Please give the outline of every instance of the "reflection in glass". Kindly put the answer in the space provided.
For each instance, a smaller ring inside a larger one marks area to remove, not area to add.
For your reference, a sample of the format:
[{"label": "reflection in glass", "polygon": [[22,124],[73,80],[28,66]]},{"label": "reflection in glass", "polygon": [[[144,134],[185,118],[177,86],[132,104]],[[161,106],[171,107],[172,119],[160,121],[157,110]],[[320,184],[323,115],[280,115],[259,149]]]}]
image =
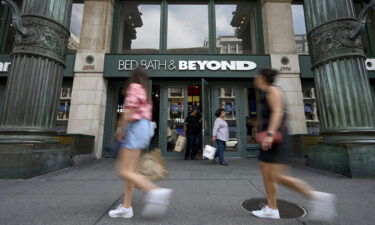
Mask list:
[{"label": "reflection in glass", "polygon": [[208,5],[168,5],[168,32],[167,41],[168,53],[193,53],[197,54],[202,53],[208,53],[208,44],[207,40],[208,36]]},{"label": "reflection in glass", "polygon": [[256,105],[257,99],[257,93],[255,89],[253,88],[249,88],[245,89],[245,96],[247,100],[246,126],[247,134],[247,144],[257,144],[256,140],[257,128],[257,103]]},{"label": "reflection in glass", "polygon": [[125,1],[120,3],[121,7],[120,17],[121,25],[120,23],[119,42],[118,47],[119,45],[118,53],[159,53],[160,25],[160,4],[154,3],[150,4],[149,2],[145,1]]},{"label": "reflection in glass", "polygon": [[[375,55],[375,45],[374,47],[375,39],[375,14],[374,10],[370,10],[369,9],[366,23],[366,27],[365,31],[361,33],[362,38],[363,42],[365,55],[369,57],[374,57]],[[363,8],[363,2],[359,1],[354,1],[354,6],[356,17],[358,17],[360,13]]]},{"label": "reflection in glass", "polygon": [[308,44],[306,32],[305,18],[304,15],[304,8],[302,4],[294,5],[292,5],[293,24],[294,28],[296,47],[297,54],[308,54]]},{"label": "reflection in glass", "polygon": [[76,3],[74,3],[72,7],[71,19],[70,30],[71,33],[78,37],[80,37],[81,30],[82,26],[83,14],[84,4]]},{"label": "reflection in glass", "polygon": [[175,146],[178,136],[183,134],[183,130],[185,119],[184,119],[186,115],[184,115],[184,89],[182,88],[168,88],[168,116],[167,139],[167,151],[169,152],[173,152],[175,147]]},{"label": "reflection in glass", "polygon": [[256,42],[256,2],[238,1],[233,1],[233,4],[217,4],[215,7],[217,41],[216,39],[217,49],[218,53],[223,54],[256,54],[257,49]]},{"label": "reflection in glass", "polygon": [[[11,53],[12,49],[13,49],[13,45],[16,32],[14,26],[13,28],[12,19],[12,14],[10,8],[2,4],[0,4],[0,23],[2,31],[6,32],[5,40],[5,44],[2,46],[0,46],[0,50],[5,53]],[[22,0],[14,0],[14,1],[19,8],[21,8],[22,2]]]},{"label": "reflection in glass", "polygon": [[235,92],[234,88],[219,88],[219,103],[221,108],[225,110],[226,114],[225,118],[223,119],[228,123],[229,135],[229,140],[226,144],[226,151],[238,151],[238,147],[237,149],[238,144],[237,125],[236,121],[237,111],[236,99]]},{"label": "reflection in glass", "polygon": [[84,4],[80,3],[74,3],[72,7],[71,19],[70,30],[71,35],[69,39],[68,48],[70,50],[75,50],[79,47],[80,39],[80,35],[82,26],[83,16]]}]

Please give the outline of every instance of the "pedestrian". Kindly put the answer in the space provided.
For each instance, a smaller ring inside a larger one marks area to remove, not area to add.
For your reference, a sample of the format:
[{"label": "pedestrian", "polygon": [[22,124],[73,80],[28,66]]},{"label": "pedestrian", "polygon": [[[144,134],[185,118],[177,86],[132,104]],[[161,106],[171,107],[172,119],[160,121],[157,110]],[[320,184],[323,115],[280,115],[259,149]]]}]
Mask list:
[{"label": "pedestrian", "polygon": [[[286,175],[287,166],[285,163],[285,157],[288,146],[288,135],[287,133],[284,94],[281,89],[273,84],[278,73],[275,69],[261,69],[256,77],[254,81],[256,87],[261,90],[261,120],[258,134],[265,133],[264,137],[260,142],[261,148],[259,156],[261,173],[263,177],[264,184],[267,197],[267,205],[260,210],[252,211],[252,214],[257,217],[278,219],[280,218],[279,211],[276,204],[277,188],[277,184],[281,184],[306,196],[311,201],[311,209],[310,213],[311,219],[324,220],[328,221],[333,219],[335,215],[335,205],[336,197],[331,194],[315,191],[304,182],[291,176]],[[279,141],[274,140],[279,138]]]},{"label": "pedestrian", "polygon": [[133,217],[132,200],[132,195],[134,186],[146,192],[145,201],[145,206],[142,213],[143,216],[151,216],[164,214],[167,210],[172,190],[159,187],[144,176],[135,172],[136,167],[142,151],[149,145],[151,138],[152,103],[148,94],[149,80],[147,71],[143,68],[139,67],[132,72],[128,80],[124,89],[125,99],[125,109],[121,116],[118,125],[122,131],[117,135],[117,139],[123,138],[122,145],[119,151],[116,164],[118,174],[124,179],[124,191],[125,193],[123,203],[119,205],[116,209],[109,211],[109,217],[118,217],[129,218]]},{"label": "pedestrian", "polygon": [[217,118],[214,123],[213,131],[211,132],[213,133],[212,142],[216,142],[217,150],[215,154],[215,156],[213,160],[215,162],[216,158],[219,157],[219,162],[221,165],[228,166],[228,165],[224,160],[224,152],[226,148],[226,143],[229,139],[229,135],[228,124],[224,119],[226,115],[226,111],[225,110],[221,108],[217,110],[215,114]]},{"label": "pedestrian", "polygon": [[196,156],[197,151],[199,147],[199,140],[201,133],[200,125],[201,119],[198,118],[198,114],[199,112],[198,110],[195,106],[191,111],[189,115],[185,120],[183,136],[187,137],[187,146],[185,154],[185,160],[191,159],[194,160]]}]

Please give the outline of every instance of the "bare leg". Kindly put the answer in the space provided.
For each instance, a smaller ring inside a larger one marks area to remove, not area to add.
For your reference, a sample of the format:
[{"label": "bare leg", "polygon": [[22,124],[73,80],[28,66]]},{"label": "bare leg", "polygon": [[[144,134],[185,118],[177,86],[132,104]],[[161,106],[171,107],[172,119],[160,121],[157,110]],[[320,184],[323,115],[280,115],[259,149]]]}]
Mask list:
[{"label": "bare leg", "polygon": [[124,148],[120,150],[119,155],[119,160],[117,165],[118,169],[118,174],[129,183],[129,181],[138,188],[145,191],[150,191],[150,190],[158,188],[158,187],[145,177],[141,175],[134,172],[140,156],[141,152],[140,150],[132,150],[124,149]]},{"label": "bare leg", "polygon": [[123,204],[123,207],[127,208],[131,208],[132,206],[132,195],[134,188],[135,184],[130,181],[126,181],[124,185],[125,187],[124,193],[125,193]]},{"label": "bare leg", "polygon": [[264,184],[267,196],[267,201],[268,207],[272,208],[273,209],[277,209],[276,199],[277,189],[277,185],[276,178],[273,173],[272,168],[272,164],[270,163],[260,162],[260,165],[263,177]]},{"label": "bare leg", "polygon": [[276,176],[277,182],[291,189],[304,195],[311,200],[312,196],[312,191],[314,191],[308,184],[301,180],[290,176],[285,175],[285,170],[286,172],[287,167],[286,165],[278,164],[273,164],[272,167],[273,172]]}]

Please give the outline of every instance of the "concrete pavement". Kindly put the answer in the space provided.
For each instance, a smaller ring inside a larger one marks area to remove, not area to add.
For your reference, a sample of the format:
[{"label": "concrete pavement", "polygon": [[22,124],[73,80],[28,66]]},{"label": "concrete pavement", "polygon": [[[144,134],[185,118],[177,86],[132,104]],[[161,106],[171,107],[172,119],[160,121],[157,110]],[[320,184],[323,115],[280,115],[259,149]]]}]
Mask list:
[{"label": "concrete pavement", "polygon": [[[173,159],[166,160],[170,173],[166,179],[158,182],[161,186],[169,187],[175,189],[170,210],[166,216],[161,218],[143,218],[139,216],[142,206],[143,192],[135,191],[134,202],[135,217],[131,219],[113,219],[107,216],[108,211],[120,203],[123,196],[122,189],[123,185],[121,180],[114,173],[113,159],[103,159],[73,167],[51,174],[27,180],[0,180],[0,225],[7,225],[76,225],[132,224],[147,225],[151,224],[172,225],[199,225],[208,224],[227,225],[258,224],[271,225],[275,224],[288,225],[299,225],[304,224],[313,225],[323,224],[310,221],[306,218],[281,220],[258,219],[242,208],[241,203],[245,200],[251,198],[264,197],[263,185],[256,159],[235,158],[226,160],[231,164],[227,167],[213,164],[205,160],[188,161]],[[375,211],[373,205],[375,201],[375,179],[351,179],[302,167],[297,167],[292,169],[292,174],[305,180],[318,190],[334,193],[338,198],[338,218],[334,224],[347,225],[375,225]],[[281,186],[279,198],[305,206],[309,204],[303,197]]]}]

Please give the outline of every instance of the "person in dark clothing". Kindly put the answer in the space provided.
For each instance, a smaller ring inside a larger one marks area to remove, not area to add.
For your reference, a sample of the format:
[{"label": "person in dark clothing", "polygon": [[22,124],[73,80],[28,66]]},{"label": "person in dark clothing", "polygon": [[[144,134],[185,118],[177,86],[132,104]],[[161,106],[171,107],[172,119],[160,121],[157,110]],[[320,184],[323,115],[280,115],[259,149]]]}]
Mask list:
[{"label": "person in dark clothing", "polygon": [[189,116],[186,118],[184,128],[184,134],[187,138],[187,146],[185,154],[185,160],[191,159],[195,159],[196,154],[199,147],[199,140],[201,131],[200,128],[200,124],[201,120],[198,117],[198,109],[194,108],[193,108]]},{"label": "person in dark clothing", "polygon": [[[261,147],[259,156],[260,168],[263,178],[267,199],[267,205],[259,210],[252,211],[252,214],[257,217],[265,218],[280,219],[279,211],[276,204],[277,194],[277,184],[281,184],[289,188],[302,194],[311,200],[312,205],[309,213],[311,219],[327,221],[331,221],[335,216],[335,205],[336,197],[331,194],[315,191],[303,181],[296,178],[292,177],[287,174],[288,167],[285,163],[285,158],[286,152],[289,147],[288,142],[288,134],[286,125],[285,100],[283,91],[278,87],[274,85],[278,71],[271,69],[261,69],[256,77],[254,81],[256,87],[262,91],[261,102],[261,121],[259,125],[259,131],[266,135],[258,140]],[[273,140],[277,135],[281,135],[283,140],[277,142]]]}]

